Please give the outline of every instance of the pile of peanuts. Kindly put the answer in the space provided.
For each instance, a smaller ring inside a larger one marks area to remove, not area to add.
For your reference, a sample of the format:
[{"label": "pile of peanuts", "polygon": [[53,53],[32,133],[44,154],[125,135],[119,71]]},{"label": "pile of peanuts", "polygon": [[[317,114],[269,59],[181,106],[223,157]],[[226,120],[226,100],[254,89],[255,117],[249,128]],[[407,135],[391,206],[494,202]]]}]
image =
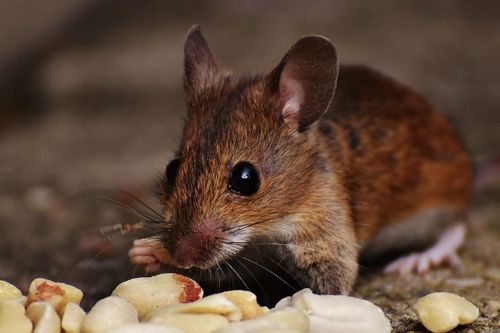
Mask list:
[{"label": "pile of peanuts", "polygon": [[203,289],[194,281],[178,274],[160,274],[152,277],[137,278],[126,281],[117,286],[112,295],[97,302],[87,314],[79,305],[83,295],[82,291],[71,285],[38,278],[31,282],[27,296],[23,296],[19,289],[7,282],[0,280],[0,333],[61,333],[254,333],[281,333],[384,332],[391,332],[391,324],[378,307],[367,301],[345,296],[322,296],[313,294],[308,288],[280,301],[274,309],[269,309],[258,304],[256,296],[249,291],[235,290],[203,297]]}]

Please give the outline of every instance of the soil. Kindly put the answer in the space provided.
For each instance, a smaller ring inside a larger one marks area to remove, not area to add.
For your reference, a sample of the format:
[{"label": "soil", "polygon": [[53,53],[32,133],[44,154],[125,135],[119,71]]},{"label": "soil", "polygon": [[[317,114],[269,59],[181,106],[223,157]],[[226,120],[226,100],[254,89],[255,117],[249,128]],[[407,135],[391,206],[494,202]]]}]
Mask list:
[{"label": "soil", "polygon": [[124,2],[114,1],[115,6],[98,7],[78,21],[35,61],[17,70],[22,80],[18,94],[31,98],[28,111],[14,101],[0,101],[0,206],[0,279],[8,280],[25,291],[33,277],[44,277],[76,285],[85,292],[84,306],[88,307],[98,299],[107,296],[120,281],[146,274],[128,263],[127,250],[136,234],[107,233],[103,238],[100,227],[139,222],[140,218],[120,206],[124,205],[145,210],[129,193],[158,210],[159,206],[154,194],[157,180],[175,149],[181,130],[185,109],[181,87],[182,44],[185,33],[192,23],[201,23],[219,61],[238,72],[269,69],[277,62],[293,41],[304,34],[314,33],[328,35],[335,43],[343,62],[368,64],[419,90],[444,112],[452,117],[463,136],[477,165],[478,183],[470,213],[469,233],[461,255],[464,265],[462,270],[440,269],[423,275],[393,276],[367,269],[360,277],[353,294],[379,304],[390,319],[395,332],[427,332],[418,322],[412,307],[417,298],[434,291],[450,291],[465,297],[480,308],[480,317],[472,324],[457,328],[453,332],[500,332],[500,168],[498,158],[500,151],[500,81],[499,6],[494,2],[484,1],[484,7],[458,1],[381,2],[319,1],[313,6],[294,1],[256,2],[215,1],[201,5],[191,0],[175,5],[153,0],[147,5],[118,6]]}]

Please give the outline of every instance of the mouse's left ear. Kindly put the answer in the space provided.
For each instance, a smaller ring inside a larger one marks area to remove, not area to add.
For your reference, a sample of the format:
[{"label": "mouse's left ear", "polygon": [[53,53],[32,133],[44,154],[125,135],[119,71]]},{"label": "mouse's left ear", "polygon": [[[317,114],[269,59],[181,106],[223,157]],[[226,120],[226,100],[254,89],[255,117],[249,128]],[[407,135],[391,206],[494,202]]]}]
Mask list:
[{"label": "mouse's left ear", "polygon": [[214,57],[211,52],[207,42],[202,33],[199,25],[194,25],[187,33],[184,49],[184,85],[188,93],[196,93],[208,88],[218,73],[218,68]]},{"label": "mouse's left ear", "polygon": [[284,120],[292,130],[302,131],[322,116],[327,110],[334,95],[338,74],[338,62],[335,47],[327,38],[320,36],[307,36],[298,40],[285,55],[279,64],[267,77],[267,82],[272,94],[279,94],[282,107],[281,112]]}]

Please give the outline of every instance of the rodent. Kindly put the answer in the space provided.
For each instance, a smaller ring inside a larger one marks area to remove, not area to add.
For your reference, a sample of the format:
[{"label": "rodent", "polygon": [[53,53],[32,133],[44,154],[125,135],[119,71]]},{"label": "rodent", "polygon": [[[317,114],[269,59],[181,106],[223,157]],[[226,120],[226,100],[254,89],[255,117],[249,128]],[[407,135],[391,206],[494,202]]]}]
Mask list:
[{"label": "rodent", "polygon": [[164,226],[154,238],[136,241],[130,253],[131,261],[154,271],[164,264],[184,268],[195,267],[206,269],[226,262],[257,239],[285,245],[274,247],[300,285],[322,294],[348,294],[357,278],[359,256],[382,252],[386,249],[410,246],[412,242],[435,241],[448,226],[465,221],[470,198],[472,177],[470,158],[460,138],[446,117],[434,109],[423,97],[396,81],[365,66],[338,64],[336,49],[326,37],[306,36],[296,42],[273,70],[267,74],[237,78],[219,68],[199,27],[195,25],[188,33],[185,44],[184,81],[188,112],[181,142],[175,158],[167,166],[160,197],[164,210]]}]

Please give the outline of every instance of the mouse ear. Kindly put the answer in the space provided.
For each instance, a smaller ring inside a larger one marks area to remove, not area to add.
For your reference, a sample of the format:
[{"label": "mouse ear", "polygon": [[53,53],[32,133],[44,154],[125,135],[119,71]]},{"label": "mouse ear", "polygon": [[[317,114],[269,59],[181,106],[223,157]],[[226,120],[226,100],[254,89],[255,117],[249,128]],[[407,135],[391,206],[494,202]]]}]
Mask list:
[{"label": "mouse ear", "polygon": [[185,87],[188,92],[194,92],[206,89],[211,83],[218,71],[216,62],[211,52],[207,42],[203,36],[199,25],[193,25],[190,29],[187,35],[184,47],[184,83]]},{"label": "mouse ear", "polygon": [[335,47],[327,38],[320,36],[307,36],[298,40],[285,55],[278,66],[268,75],[268,84],[273,94],[278,94],[281,102],[283,119],[292,129],[302,131],[322,116],[327,110],[330,103],[333,98],[338,74],[338,62]]}]

